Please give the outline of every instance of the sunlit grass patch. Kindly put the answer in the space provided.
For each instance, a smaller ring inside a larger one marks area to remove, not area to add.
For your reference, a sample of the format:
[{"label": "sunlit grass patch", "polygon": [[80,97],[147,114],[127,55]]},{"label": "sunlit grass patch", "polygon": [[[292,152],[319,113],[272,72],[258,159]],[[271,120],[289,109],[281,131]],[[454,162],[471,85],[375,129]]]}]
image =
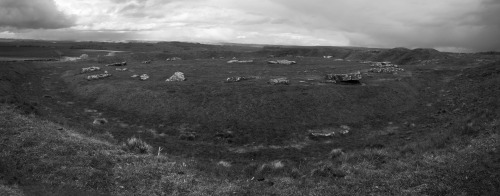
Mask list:
[{"label": "sunlit grass patch", "polygon": [[141,154],[151,154],[153,151],[153,147],[145,142],[139,138],[133,137],[131,137],[122,144],[122,148],[125,150],[136,153]]}]

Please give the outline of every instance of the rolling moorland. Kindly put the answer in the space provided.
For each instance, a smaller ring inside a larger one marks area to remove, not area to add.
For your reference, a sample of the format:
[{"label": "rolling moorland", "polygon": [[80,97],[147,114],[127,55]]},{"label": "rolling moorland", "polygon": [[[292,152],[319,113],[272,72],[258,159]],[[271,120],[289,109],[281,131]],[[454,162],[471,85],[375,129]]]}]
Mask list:
[{"label": "rolling moorland", "polygon": [[[496,52],[468,53],[445,53],[432,49],[276,46],[227,44],[214,45],[176,42],[149,43],[55,42],[28,40],[3,40],[0,45],[0,195],[496,195],[500,190],[500,128],[500,54]],[[325,79],[326,74],[344,74],[360,71],[362,79],[352,83],[335,83]],[[396,64],[402,70],[386,73],[371,72],[374,63],[387,61]],[[186,81],[166,82],[176,72],[184,72]],[[268,80],[287,77],[288,85],[271,85]],[[269,64],[268,60],[295,60],[291,65]],[[110,73],[103,79],[87,80],[88,75]],[[97,71],[82,73],[82,68],[99,67]],[[246,80],[227,82],[228,77],[242,77]],[[126,62],[125,66],[105,66],[117,62]],[[148,74],[145,80],[130,76]],[[227,63],[233,59],[243,60],[242,63]],[[317,136],[317,132],[331,134]]]}]

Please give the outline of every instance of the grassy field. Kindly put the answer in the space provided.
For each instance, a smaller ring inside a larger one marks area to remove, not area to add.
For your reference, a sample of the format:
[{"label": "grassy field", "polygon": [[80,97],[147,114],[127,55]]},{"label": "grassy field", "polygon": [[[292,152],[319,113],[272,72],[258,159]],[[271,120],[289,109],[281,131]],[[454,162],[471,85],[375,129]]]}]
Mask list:
[{"label": "grassy field", "polygon": [[[451,56],[449,61],[424,61],[443,55],[414,49],[417,56],[409,56],[403,48],[393,55],[382,51],[379,56],[420,63],[401,65],[406,70],[397,74],[378,74],[366,72],[371,67],[356,60],[336,61],[313,56],[295,57],[302,54],[318,55],[334,49],[296,49],[267,47],[262,50],[241,46],[223,47],[175,43],[163,45],[174,50],[165,54],[159,45],[131,44],[130,53],[120,53],[113,57],[99,57],[93,55],[85,61],[36,63],[1,63],[2,101],[0,123],[2,147],[0,151],[0,195],[73,194],[98,195],[381,195],[494,195],[500,186],[499,128],[500,104],[496,97],[500,94],[499,66],[490,55]],[[330,73],[347,73],[359,70],[364,74],[360,85],[343,85],[325,83],[324,76]],[[307,136],[309,130],[334,130],[348,126],[349,134],[318,141]],[[79,74],[82,67],[99,66],[113,75],[109,78],[93,81],[84,80],[87,74]],[[221,54],[238,56],[241,60],[254,59],[254,63],[228,64],[226,59],[210,58]],[[118,71],[103,64],[126,60],[128,71]],[[176,71],[184,72],[187,82],[164,82]],[[266,60],[285,59],[298,61],[296,65],[268,65]],[[291,85],[268,85],[267,80],[287,76]],[[85,47],[81,43],[77,46],[64,45],[78,56],[81,48],[96,48],[97,42]],[[226,78],[234,76],[255,77],[238,83],[225,83]],[[184,54],[187,60],[175,61],[158,60],[173,54]],[[108,124],[97,126],[91,122],[97,117],[108,119]],[[146,73],[151,77],[143,82],[130,75]],[[111,44],[102,49],[120,50],[121,44]],[[275,58],[265,58],[270,52],[286,56]],[[186,140],[181,137],[185,132],[197,136]],[[152,64],[140,64],[145,59],[154,59]],[[350,57],[366,55],[369,49]],[[158,48],[140,53],[146,47]]]}]

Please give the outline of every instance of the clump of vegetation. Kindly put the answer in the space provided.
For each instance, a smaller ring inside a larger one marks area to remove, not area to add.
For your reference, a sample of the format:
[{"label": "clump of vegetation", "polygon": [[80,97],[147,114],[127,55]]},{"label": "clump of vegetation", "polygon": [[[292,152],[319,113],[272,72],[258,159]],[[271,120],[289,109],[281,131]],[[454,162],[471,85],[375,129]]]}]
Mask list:
[{"label": "clump of vegetation", "polygon": [[153,150],[153,147],[140,139],[141,138],[136,138],[135,136],[130,138],[122,145],[122,147],[123,149],[131,152],[142,154],[151,154]]}]

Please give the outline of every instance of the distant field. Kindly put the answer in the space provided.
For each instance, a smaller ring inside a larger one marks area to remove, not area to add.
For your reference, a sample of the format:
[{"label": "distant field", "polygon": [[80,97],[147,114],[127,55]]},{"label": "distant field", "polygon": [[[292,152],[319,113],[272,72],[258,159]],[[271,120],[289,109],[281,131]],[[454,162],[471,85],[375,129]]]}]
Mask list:
[{"label": "distant field", "polygon": [[59,57],[57,53],[56,53],[54,49],[47,48],[21,47],[0,47],[0,57],[19,58],[57,58]]},{"label": "distant field", "polygon": [[150,59],[164,59],[174,56],[180,56],[187,59],[219,57],[223,56],[227,58],[235,56],[245,55],[247,53],[255,52],[261,49],[261,47],[249,46],[230,45],[226,46],[222,45],[204,45],[196,43],[169,42],[149,43],[115,43],[93,42],[53,41],[21,40],[16,41],[0,42],[0,57],[54,58],[65,56],[76,57],[82,54],[87,54],[93,57],[105,55],[112,51],[119,51],[135,53],[134,57]]}]

